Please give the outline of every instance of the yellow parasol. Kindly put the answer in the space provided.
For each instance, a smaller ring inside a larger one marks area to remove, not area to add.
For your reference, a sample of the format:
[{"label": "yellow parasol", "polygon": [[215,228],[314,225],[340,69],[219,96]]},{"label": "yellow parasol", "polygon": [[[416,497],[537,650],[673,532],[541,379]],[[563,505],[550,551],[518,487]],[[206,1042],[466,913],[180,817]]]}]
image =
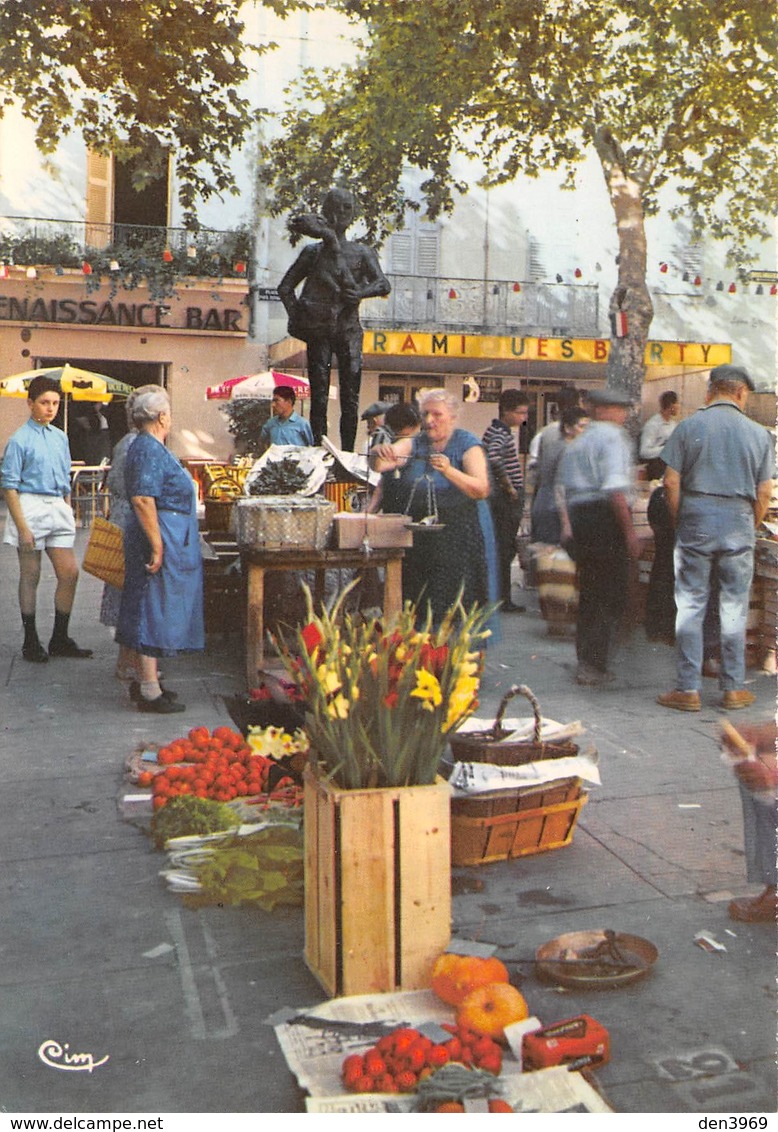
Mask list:
[{"label": "yellow parasol", "polygon": [[62,366],[26,371],[0,380],[0,396],[7,396],[25,398],[31,381],[38,376],[48,377],[58,382],[62,393],[68,394],[75,400],[106,402],[111,401],[114,396],[126,397],[133,391],[133,387],[114,378],[75,367],[67,363]]},{"label": "yellow parasol", "polygon": [[0,379],[0,396],[23,398],[28,397],[28,388],[33,379],[39,376],[48,377],[58,382],[65,401],[64,407],[65,425],[67,429],[67,397],[78,401],[109,402],[115,397],[126,397],[133,392],[133,387],[112,377],[81,369],[66,363],[60,366],[27,371]]}]

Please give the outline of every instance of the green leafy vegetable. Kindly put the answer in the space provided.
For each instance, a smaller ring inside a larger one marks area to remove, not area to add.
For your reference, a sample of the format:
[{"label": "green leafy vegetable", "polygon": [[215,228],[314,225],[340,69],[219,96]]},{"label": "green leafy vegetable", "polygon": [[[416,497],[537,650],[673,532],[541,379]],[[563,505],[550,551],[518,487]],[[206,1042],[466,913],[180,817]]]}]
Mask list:
[{"label": "green leafy vegetable", "polygon": [[170,798],[165,806],[154,814],[151,824],[151,832],[156,848],[162,849],[169,840],[178,837],[207,834],[231,829],[240,825],[241,820],[230,807],[220,802],[188,795]]}]

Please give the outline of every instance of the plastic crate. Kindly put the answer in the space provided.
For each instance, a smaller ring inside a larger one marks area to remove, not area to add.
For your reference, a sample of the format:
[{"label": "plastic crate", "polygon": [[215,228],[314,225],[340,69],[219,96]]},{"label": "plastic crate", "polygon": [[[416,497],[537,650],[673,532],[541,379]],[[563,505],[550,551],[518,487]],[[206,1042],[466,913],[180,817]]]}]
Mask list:
[{"label": "plastic crate", "polygon": [[587,799],[580,778],[571,778],[548,784],[492,792],[472,797],[452,799],[452,866],[474,866],[538,853],[566,846],[571,842],[579,813]]}]

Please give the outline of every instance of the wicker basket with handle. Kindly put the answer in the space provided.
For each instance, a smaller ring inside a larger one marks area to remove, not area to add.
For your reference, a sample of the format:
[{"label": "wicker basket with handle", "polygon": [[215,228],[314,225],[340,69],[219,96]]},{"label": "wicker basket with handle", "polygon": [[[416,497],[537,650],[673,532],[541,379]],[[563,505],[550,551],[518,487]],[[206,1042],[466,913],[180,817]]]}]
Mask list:
[{"label": "wicker basket with handle", "polygon": [[99,516],[94,516],[89,539],[82,561],[82,570],[119,589],[123,589],[125,568],[122,528]]},{"label": "wicker basket with handle", "polygon": [[[568,740],[541,740],[542,721],[538,701],[530,689],[524,685],[514,685],[507,691],[499,705],[494,724],[489,729],[455,734],[450,738],[450,744],[455,760],[462,762],[488,762],[496,765],[515,766],[539,760],[575,756],[580,748]],[[506,742],[511,732],[502,723],[508,703],[518,694],[528,698],[534,713],[534,728],[532,740],[522,739]]]}]

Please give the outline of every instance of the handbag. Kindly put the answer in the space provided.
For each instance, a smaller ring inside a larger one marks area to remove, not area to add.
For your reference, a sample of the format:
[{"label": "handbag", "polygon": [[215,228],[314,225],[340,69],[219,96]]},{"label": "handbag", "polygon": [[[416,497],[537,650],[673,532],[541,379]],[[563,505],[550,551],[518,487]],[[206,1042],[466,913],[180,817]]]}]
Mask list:
[{"label": "handbag", "polygon": [[119,589],[123,589],[125,565],[124,559],[123,530],[118,525],[98,516],[93,521],[88,542],[82,563],[82,570]]}]

